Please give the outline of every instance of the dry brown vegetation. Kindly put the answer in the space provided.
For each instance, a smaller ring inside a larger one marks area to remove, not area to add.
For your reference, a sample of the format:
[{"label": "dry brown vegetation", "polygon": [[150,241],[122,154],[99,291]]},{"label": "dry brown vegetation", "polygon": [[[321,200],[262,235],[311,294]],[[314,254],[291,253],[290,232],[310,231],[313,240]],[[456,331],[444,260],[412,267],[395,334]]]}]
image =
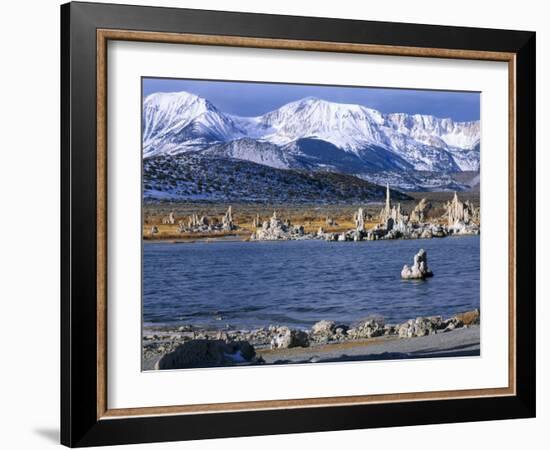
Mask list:
[{"label": "dry brown vegetation", "polygon": [[[255,216],[259,215],[261,221],[268,220],[275,210],[279,217],[294,224],[303,225],[306,232],[315,232],[322,226],[326,232],[341,232],[354,228],[353,216],[359,207],[363,208],[367,215],[366,228],[371,228],[378,223],[378,216],[383,203],[340,205],[317,205],[243,204],[232,203],[234,222],[238,227],[237,231],[198,233],[179,233],[177,222],[181,220],[186,224],[189,217],[195,213],[199,216],[206,216],[210,219],[220,220],[230,204],[220,203],[180,203],[162,202],[143,205],[143,238],[149,240],[189,240],[226,237],[234,237],[238,239],[248,238],[254,230],[253,223]],[[409,213],[421,198],[426,198],[433,206],[428,216],[434,221],[443,214],[443,205],[452,198],[453,192],[423,192],[421,193],[408,193],[416,200],[401,202],[401,208]],[[472,201],[475,205],[479,205],[479,193],[459,193],[459,199]],[[173,211],[176,221],[176,225],[168,225],[162,224],[162,218],[166,216]],[[158,229],[158,233],[151,235],[151,229],[154,224]],[[327,219],[332,219],[333,225],[327,224]]]}]

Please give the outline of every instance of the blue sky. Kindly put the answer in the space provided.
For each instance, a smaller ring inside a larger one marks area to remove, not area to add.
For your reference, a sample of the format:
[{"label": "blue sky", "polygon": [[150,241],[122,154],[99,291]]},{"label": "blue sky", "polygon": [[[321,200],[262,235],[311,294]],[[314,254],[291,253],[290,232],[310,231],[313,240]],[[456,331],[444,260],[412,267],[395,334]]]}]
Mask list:
[{"label": "blue sky", "polygon": [[458,121],[480,120],[480,94],[476,92],[469,92],[353,87],[288,84],[174,79],[143,78],[143,97],[155,92],[166,92],[187,91],[207,99],[223,112],[243,116],[256,116],[278,108],[286,103],[310,96],[334,102],[359,104],[376,109],[384,113],[396,112],[428,114],[440,117],[449,117]]}]

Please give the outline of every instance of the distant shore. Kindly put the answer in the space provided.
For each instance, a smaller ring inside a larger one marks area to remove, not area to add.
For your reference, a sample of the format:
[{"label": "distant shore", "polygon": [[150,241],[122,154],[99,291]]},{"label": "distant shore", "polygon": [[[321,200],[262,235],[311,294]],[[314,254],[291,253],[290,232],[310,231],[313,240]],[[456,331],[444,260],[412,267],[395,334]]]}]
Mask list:
[{"label": "distant shore", "polygon": [[[353,240],[349,230],[357,230],[357,214],[359,210],[362,214],[362,226],[365,236],[370,233],[378,235],[385,234],[376,230],[387,226],[387,220],[380,217],[383,201],[367,201],[360,203],[355,202],[332,204],[320,202],[314,203],[272,203],[274,204],[243,202],[144,202],[143,207],[143,215],[144,221],[142,231],[143,240],[149,242],[163,241],[177,243],[195,241],[199,242],[231,239],[247,241],[255,237],[262,228],[263,224],[271,219],[275,213],[283,225],[287,224],[291,228],[299,228],[299,234],[305,238],[318,237],[321,229],[325,237],[332,236],[337,241],[341,235],[348,234],[348,240]],[[444,216],[448,204],[453,198],[454,192],[425,192],[421,193],[410,193],[410,200],[394,201],[393,206],[397,205],[399,212],[393,211],[397,215],[406,211],[410,213],[419,207],[419,201],[423,201],[423,226],[418,228],[434,228],[434,234],[440,234],[437,228],[445,227],[449,221]],[[479,207],[479,194],[474,192],[462,193],[458,196],[474,209]],[[401,217],[394,217],[395,227],[399,225]],[[405,225],[409,220],[409,216],[403,215]],[[225,216],[228,221],[225,226],[221,226]],[[232,208],[231,220],[226,216]],[[285,238],[283,229],[278,238]],[[414,238],[414,233],[405,233],[404,234]],[[421,235],[423,230],[419,229],[417,234]],[[260,236],[258,240],[266,240]]]}]

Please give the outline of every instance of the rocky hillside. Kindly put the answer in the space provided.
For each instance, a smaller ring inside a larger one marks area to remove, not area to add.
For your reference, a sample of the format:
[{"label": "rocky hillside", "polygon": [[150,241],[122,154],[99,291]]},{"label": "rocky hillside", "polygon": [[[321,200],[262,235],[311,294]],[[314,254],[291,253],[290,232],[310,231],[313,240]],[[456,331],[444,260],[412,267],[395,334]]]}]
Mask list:
[{"label": "rocky hillside", "polygon": [[[279,169],[248,161],[231,158],[212,156],[208,157],[194,152],[170,156],[164,155],[143,159],[143,196],[145,200],[226,201],[240,201],[282,203],[349,203],[384,200],[385,188],[351,175],[325,171],[313,171],[286,169]],[[393,190],[392,195],[395,199],[410,199],[407,195]]]}]

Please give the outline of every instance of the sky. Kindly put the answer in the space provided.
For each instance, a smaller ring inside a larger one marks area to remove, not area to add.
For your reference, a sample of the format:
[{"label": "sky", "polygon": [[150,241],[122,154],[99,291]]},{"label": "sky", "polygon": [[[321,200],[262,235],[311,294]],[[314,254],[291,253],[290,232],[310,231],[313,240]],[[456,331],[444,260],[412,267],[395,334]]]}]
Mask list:
[{"label": "sky", "polygon": [[220,110],[230,114],[242,116],[257,116],[276,109],[287,103],[310,96],[333,102],[358,104],[387,113],[398,112],[412,114],[426,114],[444,118],[449,117],[456,121],[465,121],[480,120],[480,93],[474,92],[376,88],[267,83],[153,78],[143,78],[143,96],[158,92],[171,92],[186,91],[207,99]]}]

